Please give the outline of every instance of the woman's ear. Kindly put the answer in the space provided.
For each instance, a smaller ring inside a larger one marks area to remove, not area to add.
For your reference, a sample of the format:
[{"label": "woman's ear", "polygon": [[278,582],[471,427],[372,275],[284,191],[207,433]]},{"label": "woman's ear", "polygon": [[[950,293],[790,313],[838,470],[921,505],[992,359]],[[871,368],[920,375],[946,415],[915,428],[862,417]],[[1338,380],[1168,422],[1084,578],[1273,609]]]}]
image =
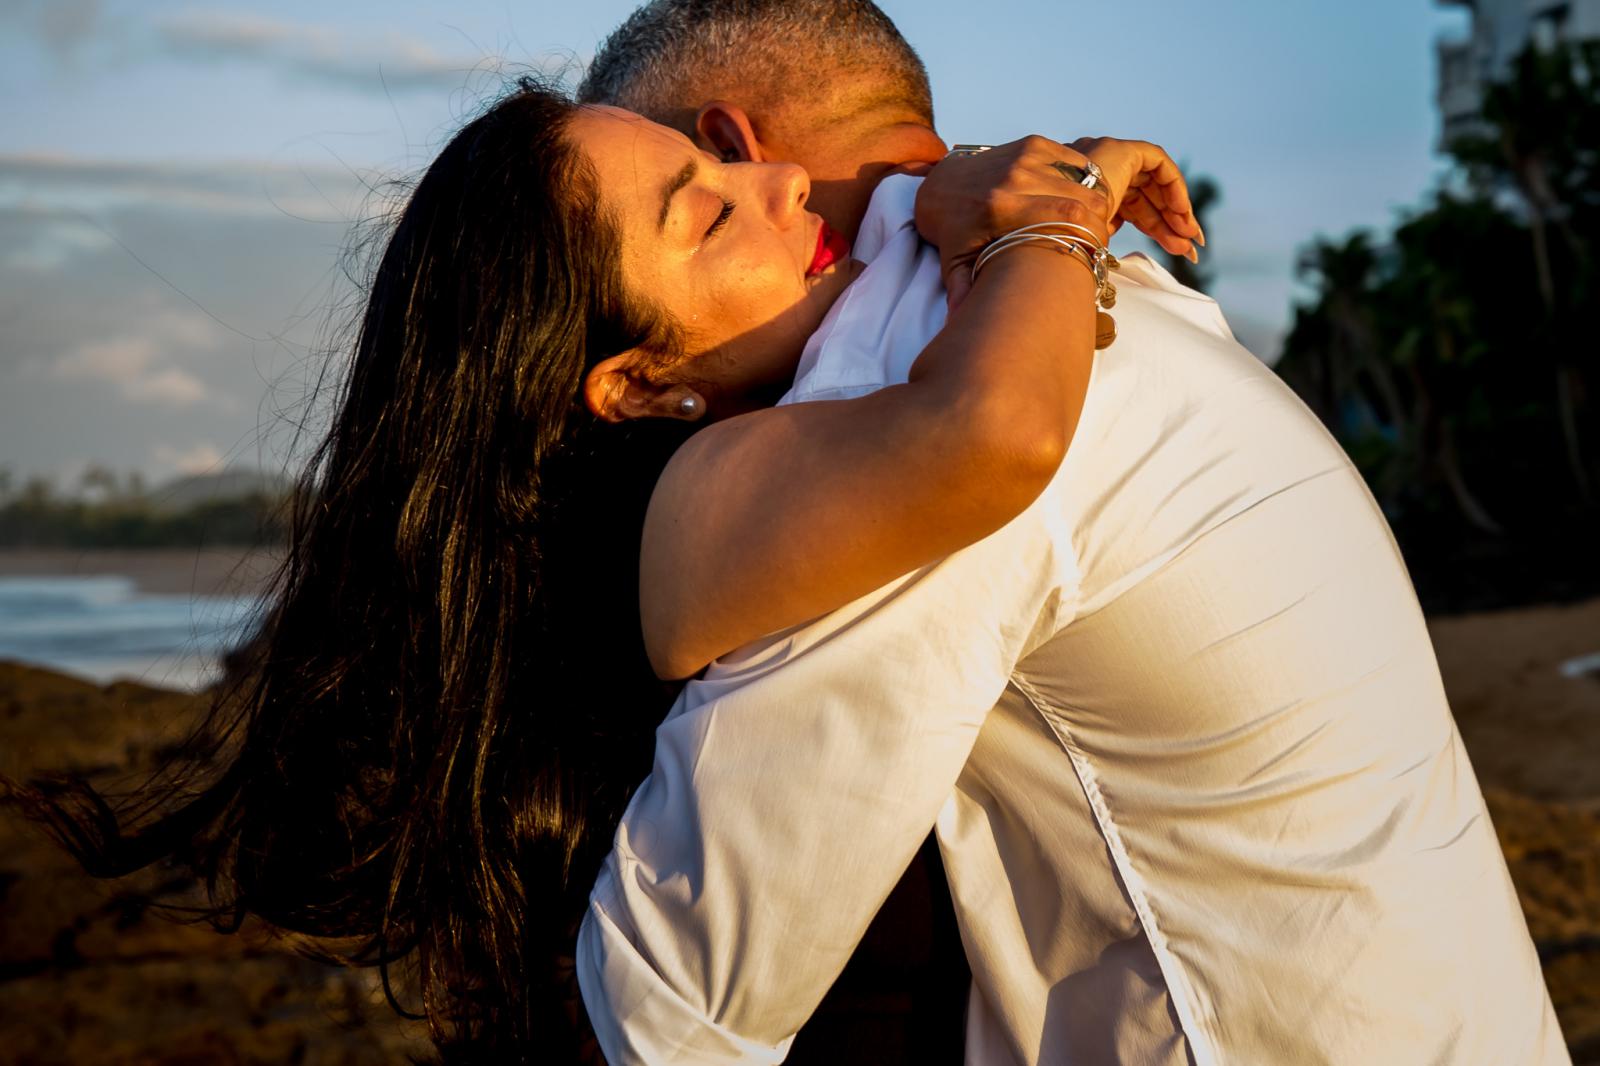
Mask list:
[{"label": "woman's ear", "polygon": [[584,400],[591,413],[608,422],[618,422],[646,416],[640,409],[642,399],[640,385],[634,379],[634,371],[638,363],[637,353],[629,352],[602,360],[591,369],[586,377],[583,388]]},{"label": "woman's ear", "polygon": [[727,162],[764,162],[765,157],[749,116],[740,106],[722,100],[714,100],[702,105],[696,117],[695,128],[698,142]]},{"label": "woman's ear", "polygon": [[591,412],[603,420],[614,423],[641,418],[671,418],[695,422],[706,413],[705,398],[689,386],[682,384],[660,384],[645,380],[635,373],[640,361],[637,353],[626,353],[603,360],[594,366],[585,379],[583,390],[585,402]]}]

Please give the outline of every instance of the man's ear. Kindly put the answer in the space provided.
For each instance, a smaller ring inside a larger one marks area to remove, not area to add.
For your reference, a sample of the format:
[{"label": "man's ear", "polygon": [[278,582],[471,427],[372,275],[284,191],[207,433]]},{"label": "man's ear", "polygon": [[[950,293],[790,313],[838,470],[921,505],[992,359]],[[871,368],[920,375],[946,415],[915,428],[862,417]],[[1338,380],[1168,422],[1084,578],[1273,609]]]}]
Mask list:
[{"label": "man's ear", "polygon": [[702,105],[696,117],[695,128],[698,142],[727,162],[764,162],[765,156],[748,114],[740,106],[721,100],[714,100]]},{"label": "man's ear", "polygon": [[696,421],[705,414],[705,398],[685,384],[660,384],[644,380],[636,371],[642,360],[636,351],[604,359],[592,368],[584,381],[583,396],[588,409],[602,420],[614,423],[641,418],[671,418],[688,421]]}]

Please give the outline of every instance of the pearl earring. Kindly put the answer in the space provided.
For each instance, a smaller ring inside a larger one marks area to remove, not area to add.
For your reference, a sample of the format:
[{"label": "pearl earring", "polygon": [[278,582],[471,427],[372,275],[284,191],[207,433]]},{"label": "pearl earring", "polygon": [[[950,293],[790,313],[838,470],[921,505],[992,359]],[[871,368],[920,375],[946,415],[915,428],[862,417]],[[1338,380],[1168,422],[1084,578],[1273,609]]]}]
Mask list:
[{"label": "pearl earring", "polygon": [[677,405],[679,417],[688,420],[697,420],[705,414],[705,401],[700,395],[694,392],[687,392],[679,401]]}]

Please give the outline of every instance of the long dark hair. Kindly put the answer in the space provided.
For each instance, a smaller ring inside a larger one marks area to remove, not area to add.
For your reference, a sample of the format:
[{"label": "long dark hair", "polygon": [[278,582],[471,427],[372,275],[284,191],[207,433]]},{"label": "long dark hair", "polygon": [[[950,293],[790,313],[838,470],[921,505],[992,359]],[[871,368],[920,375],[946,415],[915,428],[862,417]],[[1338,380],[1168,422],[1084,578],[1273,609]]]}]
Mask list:
[{"label": "long dark hair", "polygon": [[595,175],[564,135],[575,105],[559,93],[526,82],[455,136],[415,187],[378,262],[339,407],[295,508],[287,560],[259,638],[259,661],[242,686],[218,701],[202,738],[215,768],[201,784],[180,774],[113,804],[81,782],[39,782],[22,797],[94,873],[110,877],[174,856],[207,879],[216,920],[234,928],[246,914],[315,938],[356,938],[351,957],[386,967],[402,960],[439,1044],[457,1061],[559,1061],[577,1054],[566,960],[589,888],[630,792],[649,770],[652,734],[672,693],[651,676],[638,628],[637,569],[642,514],[657,473],[684,431],[676,424],[605,426],[588,414],[579,395],[585,372],[604,356],[635,349],[672,352],[673,322],[623,290],[616,229],[599,206]]}]

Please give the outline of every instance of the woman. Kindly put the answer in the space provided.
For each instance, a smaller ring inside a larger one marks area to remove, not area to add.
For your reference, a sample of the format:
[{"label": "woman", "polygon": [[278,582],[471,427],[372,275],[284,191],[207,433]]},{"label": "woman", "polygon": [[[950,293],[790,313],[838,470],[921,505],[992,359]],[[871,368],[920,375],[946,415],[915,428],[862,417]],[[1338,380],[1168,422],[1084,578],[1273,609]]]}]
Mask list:
[{"label": "woman", "polygon": [[[417,184],[377,268],[338,413],[308,475],[278,593],[263,628],[259,670],[222,701],[190,753],[189,776],[136,797],[119,818],[88,787],[56,781],[28,794],[35,809],[96,874],[111,876],[175,856],[208,879],[223,924],[252,913],[281,928],[355,944],[348,957],[384,966],[403,961],[438,1042],[462,1062],[560,1061],[577,1055],[580,1028],[566,963],[587,890],[629,793],[650,768],[651,734],[673,689],[654,679],[638,616],[640,529],[652,509],[645,624],[661,674],[679,677],[746,637],[808,617],[986,534],[1023,509],[1054,473],[1080,407],[1094,341],[1094,280],[1080,262],[1032,251],[997,256],[905,385],[845,403],[800,405],[743,414],[791,374],[804,341],[853,272],[805,204],[806,176],[795,167],[721,164],[662,128],[526,85],[457,135]],[[1039,143],[970,169],[971,206],[930,217],[927,233],[953,261],[1019,224],[1066,219],[1104,238],[1106,206],[1053,171]],[[680,448],[697,419],[720,419]]]}]

